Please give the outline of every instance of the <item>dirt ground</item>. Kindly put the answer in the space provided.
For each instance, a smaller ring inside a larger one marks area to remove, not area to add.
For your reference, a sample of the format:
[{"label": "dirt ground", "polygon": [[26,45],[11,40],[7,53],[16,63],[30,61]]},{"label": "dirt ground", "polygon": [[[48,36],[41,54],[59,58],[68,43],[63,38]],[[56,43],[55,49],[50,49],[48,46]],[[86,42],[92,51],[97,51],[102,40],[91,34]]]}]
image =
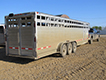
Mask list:
[{"label": "dirt ground", "polygon": [[101,35],[100,42],[98,42],[94,41],[94,43],[90,45],[91,44],[86,44],[78,47],[76,53],[74,53],[63,58],[61,57],[57,54],[48,56],[41,59],[35,61],[30,59],[18,58],[5,56],[5,49],[4,47],[0,47],[0,80],[106,80],[106,35],[102,36]]}]

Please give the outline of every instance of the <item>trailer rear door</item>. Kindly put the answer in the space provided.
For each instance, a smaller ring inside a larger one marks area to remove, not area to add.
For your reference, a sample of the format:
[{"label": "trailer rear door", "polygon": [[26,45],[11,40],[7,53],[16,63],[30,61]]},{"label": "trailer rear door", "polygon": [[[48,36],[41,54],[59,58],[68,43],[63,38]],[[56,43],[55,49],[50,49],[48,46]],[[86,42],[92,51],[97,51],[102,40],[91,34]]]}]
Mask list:
[{"label": "trailer rear door", "polygon": [[7,19],[8,30],[7,35],[7,51],[9,55],[15,55],[30,56],[34,56],[34,16],[32,15],[28,15],[22,16],[24,15],[20,16],[22,15],[18,16],[20,15],[16,16],[10,17]]}]

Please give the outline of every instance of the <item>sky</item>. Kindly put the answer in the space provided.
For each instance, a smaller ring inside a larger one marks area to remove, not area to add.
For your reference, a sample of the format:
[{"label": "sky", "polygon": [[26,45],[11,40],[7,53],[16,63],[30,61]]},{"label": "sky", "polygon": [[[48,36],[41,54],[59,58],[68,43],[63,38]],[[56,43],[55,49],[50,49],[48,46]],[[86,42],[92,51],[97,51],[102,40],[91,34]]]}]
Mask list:
[{"label": "sky", "polygon": [[5,22],[4,16],[9,15],[9,13],[13,13],[15,14],[28,12],[32,12],[36,11],[45,13],[54,15],[65,14],[67,15],[72,19],[88,22],[89,22],[91,27],[96,26],[100,26],[105,27],[106,25],[106,0],[0,0],[0,24]]}]

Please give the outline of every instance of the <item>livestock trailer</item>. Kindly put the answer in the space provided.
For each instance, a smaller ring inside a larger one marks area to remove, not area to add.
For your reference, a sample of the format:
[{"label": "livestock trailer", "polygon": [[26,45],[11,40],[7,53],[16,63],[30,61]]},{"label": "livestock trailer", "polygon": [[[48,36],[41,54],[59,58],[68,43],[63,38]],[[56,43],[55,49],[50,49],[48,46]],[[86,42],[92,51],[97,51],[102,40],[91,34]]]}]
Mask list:
[{"label": "livestock trailer", "polygon": [[12,14],[14,13],[7,15],[9,16],[5,16],[6,34],[6,54],[7,56],[11,56],[27,58],[37,59],[42,57],[56,53],[60,53],[63,56],[67,55],[65,54],[70,54],[75,52],[77,48],[77,45],[81,45],[87,43],[88,41],[88,37],[89,23],[81,21],[70,19],[53,15],[43,13],[39,12],[27,12],[29,13]]}]

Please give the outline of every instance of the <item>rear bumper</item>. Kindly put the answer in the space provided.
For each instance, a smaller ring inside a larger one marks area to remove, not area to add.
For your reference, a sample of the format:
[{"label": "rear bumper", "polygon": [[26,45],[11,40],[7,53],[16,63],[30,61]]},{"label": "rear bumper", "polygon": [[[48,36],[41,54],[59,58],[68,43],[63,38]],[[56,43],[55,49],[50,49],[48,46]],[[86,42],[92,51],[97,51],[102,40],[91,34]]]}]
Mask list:
[{"label": "rear bumper", "polygon": [[24,55],[17,55],[13,54],[9,54],[5,56],[7,56],[17,57],[21,58],[25,58],[34,59],[38,59],[34,56],[30,56]]}]

